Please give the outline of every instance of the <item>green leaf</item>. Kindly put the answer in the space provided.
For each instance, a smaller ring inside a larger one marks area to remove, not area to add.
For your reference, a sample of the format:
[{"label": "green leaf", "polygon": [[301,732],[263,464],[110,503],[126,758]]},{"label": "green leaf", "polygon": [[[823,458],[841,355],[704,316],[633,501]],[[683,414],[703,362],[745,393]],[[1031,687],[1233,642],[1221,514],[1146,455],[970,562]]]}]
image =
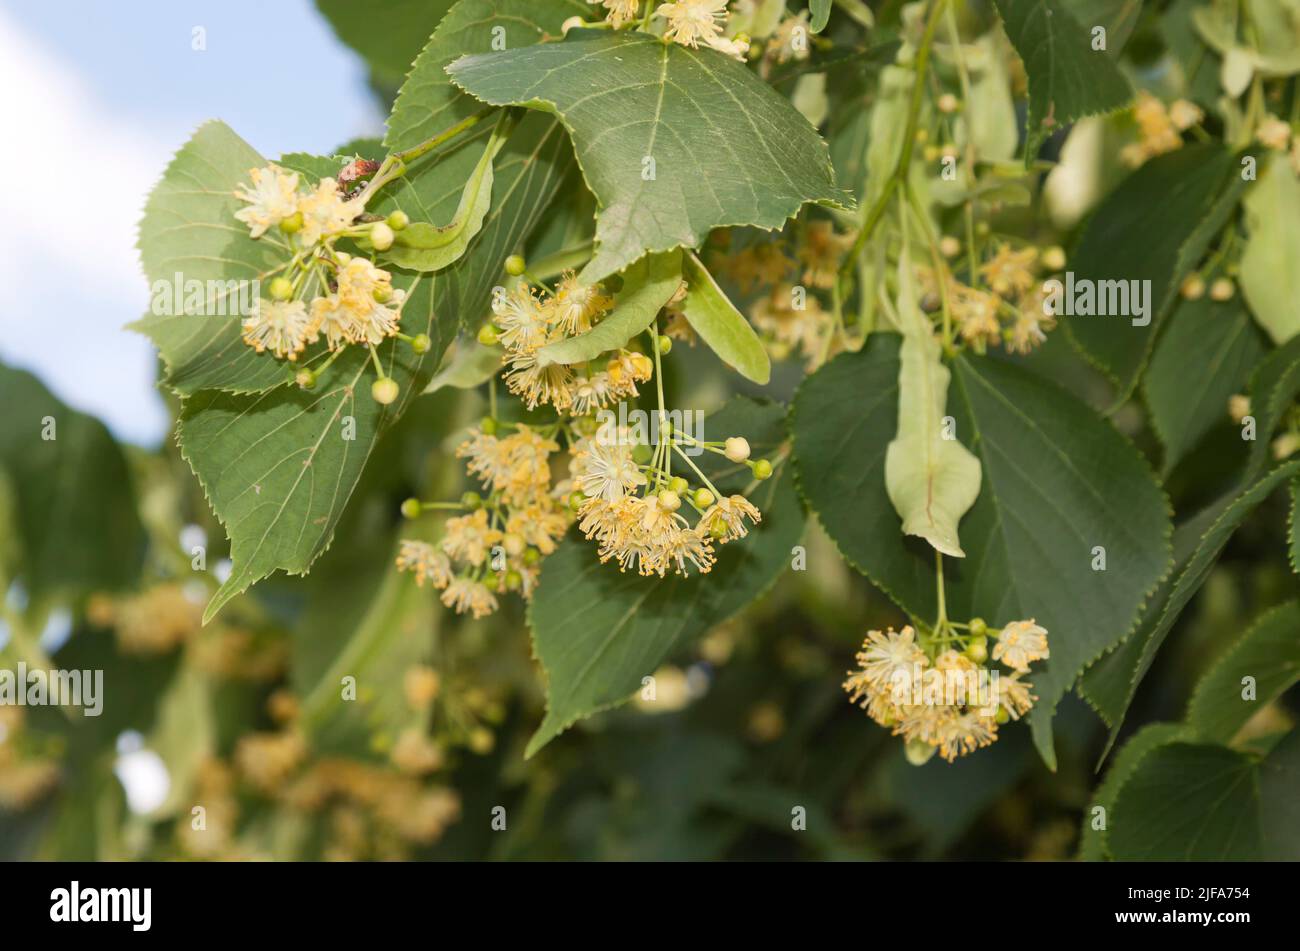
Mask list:
[{"label": "green leaf", "polygon": [[101,422],[64,405],[31,374],[0,364],[0,404],[6,408],[0,423],[0,476],[5,476],[13,534],[4,544],[19,543],[18,576],[33,599],[52,594],[78,596],[98,590],[120,589],[132,585],[139,576],[146,544],[126,457]]},{"label": "green leaf", "polygon": [[450,8],[455,0],[368,0],[364,4],[351,0],[317,0],[317,6],[333,28],[339,39],[360,54],[371,68],[375,80],[385,85],[395,86],[401,82],[427,38]]},{"label": "green leaf", "polygon": [[[719,549],[717,563],[708,575],[659,579],[619,572],[614,564],[600,564],[593,544],[571,535],[544,561],[539,587],[528,612],[535,653],[547,676],[547,716],[527,746],[530,757],[577,720],[625,701],[673,652],[758,599],[788,565],[792,547],[800,542],[804,515],[785,465],[772,478],[760,484],[750,499],[762,510],[762,521],[745,537]],[[757,454],[769,454],[784,438],[781,406],[738,398],[708,419],[708,426],[717,434],[745,433]],[[719,455],[705,454],[698,463],[722,491],[741,491],[749,481],[749,469],[725,463]]]},{"label": "green leaf", "polygon": [[[1190,700],[1187,721],[1203,740],[1227,743],[1251,716],[1276,699],[1300,678],[1300,602],[1292,601],[1267,612],[1242,634],[1200,679]],[[1244,696],[1243,679],[1248,677],[1254,680],[1254,696],[1248,700]]]},{"label": "green leaf", "polygon": [[687,284],[687,295],[682,304],[682,310],[688,322],[703,341],[725,363],[750,380],[761,385],[768,383],[771,371],[770,359],[765,348],[750,324],[736,308],[695,254],[687,253],[683,259],[683,271]]},{"label": "green leaf", "polygon": [[1300,730],[1293,730],[1277,744],[1259,766],[1258,782],[1260,803],[1259,812],[1264,859],[1268,861],[1300,861],[1300,797],[1295,793],[1300,787]]},{"label": "green leaf", "polygon": [[1023,61],[1029,84],[1029,106],[1026,123],[1026,162],[1032,161],[1042,140],[1062,126],[1085,116],[1114,111],[1128,103],[1132,97],[1132,88],[1109,56],[1093,49],[1090,33],[1075,19],[1061,0],[995,0],[1008,36]]},{"label": "green leaf", "polygon": [[1113,652],[1090,667],[1080,682],[1080,692],[1112,729],[1107,749],[1114,742],[1139,683],[1151,666],[1156,654],[1175,622],[1209,575],[1228,540],[1249,514],[1280,484],[1300,471],[1300,461],[1277,468],[1246,488],[1237,490],[1178,527],[1174,535],[1174,569],[1148,601],[1136,630]]},{"label": "green leaf", "polygon": [[1198,262],[1235,207],[1243,185],[1236,157],[1218,144],[1192,145],[1151,159],[1122,182],[1096,209],[1082,236],[1070,264],[1077,287],[1092,287],[1097,297],[1107,285],[1100,282],[1137,281],[1150,283],[1126,286],[1141,288],[1146,312],[1087,316],[1065,316],[1062,323],[1074,344],[1119,386],[1121,399],[1131,394],[1145,365],[1165,314],[1172,308],[1180,282]]},{"label": "green leaf", "polygon": [[[1051,658],[1032,678],[1040,700],[1029,718],[1040,753],[1051,764],[1050,722],[1057,702],[1087,664],[1118,643],[1132,628],[1142,604],[1168,567],[1169,507],[1141,456],[1112,426],[1073,396],[1011,363],[963,355],[954,362],[955,393],[949,409],[983,466],[983,484],[979,498],[962,523],[962,537],[970,558],[946,565],[949,616],[962,618],[980,616],[993,625],[1033,617],[1049,631]],[[936,614],[933,552],[902,537],[886,492],[880,446],[891,437],[898,418],[898,345],[894,337],[877,333],[858,354],[842,354],[804,382],[793,407],[794,454],[801,491],[845,556],[911,615],[927,621]],[[1093,570],[1097,547],[1105,548],[1106,570]]]},{"label": "green leaf", "polygon": [[1284,153],[1270,157],[1257,183],[1246,191],[1243,202],[1249,236],[1239,261],[1239,278],[1242,291],[1256,319],[1276,344],[1281,344],[1300,333],[1300,269],[1295,265],[1300,259],[1300,228],[1295,227],[1300,218],[1300,180]]},{"label": "green leaf", "polygon": [[[336,650],[324,665],[314,660],[308,668],[320,675],[295,681],[295,690],[303,698],[299,723],[310,738],[313,750],[328,754],[364,756],[372,752],[372,736],[391,743],[402,728],[416,721],[400,686],[407,669],[428,661],[440,610],[433,595],[393,569],[385,571],[373,600],[357,624],[347,627],[330,624],[330,619],[315,619],[337,629],[321,630],[321,623],[295,630],[295,651],[299,656],[308,651]],[[355,699],[343,698],[344,677],[354,678],[356,689]],[[391,568],[391,557],[383,563]]]},{"label": "green leaf", "polygon": [[[1268,348],[1246,310],[1237,302],[1215,303],[1207,295],[1195,301],[1181,302],[1170,316],[1168,329],[1159,339],[1143,381],[1151,422],[1165,448],[1163,469],[1167,474],[1215,425],[1226,420],[1229,396],[1242,392],[1251,373]],[[1188,387],[1188,380],[1197,380],[1195,387]]]},{"label": "green leaf", "polygon": [[1117,861],[1246,861],[1259,859],[1261,850],[1257,772],[1249,757],[1223,747],[1176,742],[1150,750],[1118,792],[1105,841]]},{"label": "green leaf", "polygon": [[899,260],[898,275],[899,292],[898,311],[904,334],[900,352],[897,434],[887,447],[885,459],[885,486],[891,502],[901,518],[903,534],[922,537],[937,551],[952,557],[965,558],[958,536],[958,523],[976,501],[980,492],[981,468],[979,460],[952,434],[945,433],[945,419],[951,373],[941,360],[941,349],[928,317],[923,314],[915,298],[910,258],[905,249]]},{"label": "green leaf", "polygon": [[832,8],[832,0],[809,0],[809,9],[811,13],[810,29],[813,34],[819,33],[826,27]]},{"label": "green leaf", "polygon": [[594,359],[603,353],[622,347],[651,324],[660,311],[679,289],[682,279],[682,255],[678,250],[658,254],[650,254],[628,268],[623,275],[623,286],[616,296],[611,312],[595,326],[583,334],[544,346],[537,352],[537,363],[542,366],[554,363],[572,364]]},{"label": "green leaf", "polygon": [[213,121],[203,124],[176,155],[149,196],[140,226],[138,244],[145,273],[151,284],[151,313],[131,326],[150,337],[158,347],[167,371],[164,381],[179,394],[189,395],[203,388],[245,393],[259,392],[284,382],[290,375],[283,364],[259,354],[241,341],[240,320],[253,306],[258,286],[286,265],[293,252],[274,230],[255,240],[249,237],[248,228],[233,216],[245,204],[235,197],[235,187],[248,182],[249,171],[268,163],[224,123]]},{"label": "green leaf", "polygon": [[[1081,825],[1080,844],[1080,859],[1087,861],[1099,861],[1110,857],[1106,844],[1106,833],[1118,792],[1124,783],[1131,777],[1143,758],[1153,749],[1174,742],[1193,739],[1191,728],[1183,724],[1153,723],[1145,726],[1135,733],[1122,748],[1109,768],[1104,779],[1093,795],[1091,806],[1085,811]],[[1098,829],[1093,827],[1094,821],[1099,821],[1102,827]],[[1105,812],[1095,813],[1098,806]]]},{"label": "green leaf", "polygon": [[1143,6],[1142,0],[1062,0],[1064,7],[1089,34],[1096,25],[1106,29],[1106,53],[1113,58],[1118,58],[1127,40],[1137,25]]},{"label": "green leaf", "polygon": [[449,348],[442,365],[426,387],[425,395],[443,388],[472,389],[486,382],[501,368],[501,351],[497,348],[484,346],[472,338],[462,337]]},{"label": "green leaf", "polygon": [[1300,479],[1295,479],[1291,484],[1290,491],[1291,495],[1290,510],[1288,526],[1289,548],[1289,560],[1294,572],[1300,573]]},{"label": "green leaf", "polygon": [[493,162],[507,141],[509,124],[503,116],[485,145],[481,156],[464,187],[459,204],[451,222],[444,226],[437,226],[427,222],[413,222],[396,234],[394,244],[382,255],[386,261],[407,269],[429,272],[443,269],[463,256],[473,238],[479,233],[490,208],[494,181]]},{"label": "green leaf", "polygon": [[478,99],[493,105],[521,105],[557,113],[571,133],[583,172],[599,203],[595,255],[582,274],[592,283],[624,268],[647,252],[699,247],[713,227],[751,224],[769,230],[779,228],[808,201],[847,206],[853,200],[835,185],[827,146],[792,106],[744,66],[716,51],[690,48],[637,32],[572,31],[565,42],[466,56],[447,69],[455,82]]}]

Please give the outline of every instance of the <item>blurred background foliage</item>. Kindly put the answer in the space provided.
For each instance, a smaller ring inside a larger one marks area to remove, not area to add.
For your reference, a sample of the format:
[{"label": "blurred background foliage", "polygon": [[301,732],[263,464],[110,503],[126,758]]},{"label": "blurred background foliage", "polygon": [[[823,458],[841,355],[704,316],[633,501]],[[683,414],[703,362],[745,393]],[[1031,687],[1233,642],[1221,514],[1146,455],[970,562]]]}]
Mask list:
[{"label": "blurred background foliage", "polygon": [[[1058,770],[1047,771],[1021,727],[977,755],[911,767],[901,745],[846,702],[840,684],[865,631],[904,621],[885,597],[845,564],[812,518],[806,532],[807,571],[788,571],[762,600],[682,650],[656,674],[656,695],[583,721],[528,761],[522,753],[545,708],[523,613],[515,599],[486,621],[457,617],[392,569],[405,497],[452,496],[468,486],[451,450],[486,407],[474,389],[445,388],[418,401],[384,438],[353,497],[331,547],[306,578],[271,577],[202,628],[200,612],[227,569],[224,533],[174,445],[154,452],[116,443],[102,424],[63,405],[29,373],[0,366],[0,591],[5,591],[0,666],[104,670],[103,715],[91,718],[69,708],[0,706],[0,859],[1063,859],[1077,855],[1081,819],[1098,784],[1105,726],[1076,696],[1067,697],[1057,719]],[[1181,718],[1196,680],[1252,618],[1294,594],[1295,581],[1285,560],[1286,500],[1274,497],[1236,534],[1144,681],[1125,730]],[[319,0],[321,13],[370,66],[375,96],[389,102],[414,55],[450,3],[445,0]],[[1130,118],[1096,123],[1084,146],[1089,173],[1059,198],[1056,217],[1014,202],[1003,209],[994,229],[1069,245],[1084,210],[1122,176],[1115,155],[1134,135]],[[1193,90],[1201,71],[1188,69],[1178,4],[1122,4],[1130,58],[1147,83]],[[782,362],[762,391],[718,370],[712,355],[682,346],[666,370],[670,405],[718,406],[734,391],[788,401],[804,372],[798,360]],[[1174,510],[1188,511],[1230,483],[1224,448],[1238,433],[1226,414],[1168,474]],[[825,129],[843,181],[858,183],[873,85],[846,81]],[[1055,335],[1029,361],[1101,409],[1109,408],[1113,390]],[[591,213],[581,189],[563,197],[530,252],[550,250],[568,216]],[[1129,407],[1115,420],[1154,461],[1160,448],[1143,415]],[[1249,726],[1258,733],[1283,730],[1297,713],[1294,690]],[[876,12],[885,45],[901,4],[885,2]],[[828,28],[854,43],[857,27],[836,17]],[[50,418],[58,438],[42,438]]]}]

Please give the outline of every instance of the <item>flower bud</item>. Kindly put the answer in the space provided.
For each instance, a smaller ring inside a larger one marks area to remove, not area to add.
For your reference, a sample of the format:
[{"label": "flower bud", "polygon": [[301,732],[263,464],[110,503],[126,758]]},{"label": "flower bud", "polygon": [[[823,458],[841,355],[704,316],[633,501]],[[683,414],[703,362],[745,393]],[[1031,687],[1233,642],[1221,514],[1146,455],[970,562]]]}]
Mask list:
[{"label": "flower bud", "polygon": [[430,337],[426,334],[421,333],[412,338],[411,343],[412,350],[417,354],[423,354],[428,352],[431,348],[432,343]]},{"label": "flower bud", "polygon": [[422,508],[419,500],[415,498],[408,498],[401,504],[401,514],[408,519],[416,519],[421,513]]},{"label": "flower bud", "polygon": [[956,112],[960,104],[956,96],[951,93],[944,93],[938,99],[936,104],[940,112],[947,114]]},{"label": "flower bud", "polygon": [[304,367],[298,370],[295,376],[295,381],[297,385],[304,389],[311,389],[315,386],[317,379],[317,375],[315,371]]},{"label": "flower bud", "polygon": [[399,210],[391,213],[386,220],[387,225],[394,231],[400,231],[406,228],[410,221],[409,216],[405,213]]},{"label": "flower bud", "polygon": [[471,490],[465,492],[461,497],[460,502],[463,507],[470,511],[474,511],[482,507],[483,503],[481,496],[476,492]]},{"label": "flower bud", "polygon": [[694,494],[694,502],[697,507],[701,509],[705,509],[712,505],[716,500],[714,494],[708,489],[703,487],[696,490]]},{"label": "flower bud", "polygon": [[278,301],[284,301],[289,300],[293,292],[293,287],[292,282],[283,277],[276,277],[270,283],[268,289],[272,299]]},{"label": "flower bud", "polygon": [[1058,271],[1064,268],[1066,264],[1066,255],[1063,249],[1059,246],[1050,246],[1044,250],[1041,259],[1044,267],[1050,271]]},{"label": "flower bud", "polygon": [[1231,280],[1225,277],[1220,277],[1213,282],[1210,287],[1209,295],[1212,300],[1218,302],[1223,302],[1229,300],[1234,296],[1235,290],[1235,285]]},{"label": "flower bud", "polygon": [[489,416],[485,416],[480,420],[479,427],[482,432],[486,435],[494,435],[498,430],[498,424],[495,418]]},{"label": "flower bud", "polygon": [[724,453],[727,459],[734,463],[741,463],[748,460],[751,452],[750,447],[746,439],[742,437],[731,437],[725,440]]},{"label": "flower bud", "polygon": [[375,379],[372,385],[372,398],[381,405],[390,405],[399,397],[400,387],[398,383],[390,377]]},{"label": "flower bud", "polygon": [[570,509],[577,512],[586,500],[585,494],[580,491],[575,491],[569,494],[568,502]]},{"label": "flower bud", "polygon": [[504,265],[507,274],[511,276],[521,276],[526,269],[526,261],[521,255],[511,255],[506,260]]},{"label": "flower bud", "polygon": [[978,664],[982,664],[988,659],[987,638],[983,636],[977,636],[972,638],[967,645],[965,653],[971,660]]},{"label": "flower bud", "polygon": [[659,506],[664,510],[668,512],[675,512],[680,508],[681,502],[680,496],[676,492],[666,489],[659,492],[657,498]]},{"label": "flower bud", "polygon": [[939,245],[939,249],[942,255],[946,258],[952,258],[959,254],[961,250],[961,242],[956,238],[949,235],[944,235],[940,240]]},{"label": "flower bud", "polygon": [[395,237],[393,229],[384,222],[378,222],[373,225],[370,232],[370,240],[375,249],[382,251],[389,249],[393,245]]},{"label": "flower bud", "polygon": [[759,480],[765,480],[771,476],[773,472],[773,468],[771,464],[768,460],[762,459],[752,464],[752,471],[755,478]]},{"label": "flower bud", "polygon": [[689,487],[688,481],[684,477],[677,476],[670,479],[668,485],[669,490],[680,495],[685,493]]},{"label": "flower bud", "polygon": [[485,324],[479,331],[477,335],[478,342],[484,346],[491,347],[496,346],[499,341],[499,332],[490,324]]},{"label": "flower bud", "polygon": [[302,229],[304,222],[303,216],[300,211],[296,211],[291,215],[281,220],[279,224],[279,229],[286,234],[294,234]]},{"label": "flower bud", "polygon": [[673,345],[673,341],[669,336],[661,335],[657,337],[658,343],[658,348],[661,355],[666,355],[670,353]]},{"label": "flower bud", "polygon": [[977,617],[971,619],[968,626],[970,634],[977,637],[985,636],[988,630],[987,625],[984,619]]},{"label": "flower bud", "polygon": [[511,532],[504,535],[502,543],[507,555],[513,558],[521,557],[526,547],[526,543],[523,537],[516,533]]}]

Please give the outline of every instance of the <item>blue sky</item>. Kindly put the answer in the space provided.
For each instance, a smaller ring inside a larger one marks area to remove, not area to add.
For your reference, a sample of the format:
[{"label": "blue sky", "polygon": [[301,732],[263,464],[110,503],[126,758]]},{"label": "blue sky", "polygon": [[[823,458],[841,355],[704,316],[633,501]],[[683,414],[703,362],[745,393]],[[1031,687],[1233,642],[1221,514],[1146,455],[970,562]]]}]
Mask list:
[{"label": "blue sky", "polygon": [[326,152],[353,137],[381,132],[383,118],[368,88],[362,61],[339,43],[310,0],[133,0],[127,4],[81,0],[36,3],[0,0],[0,126],[6,132],[6,185],[0,189],[0,215],[7,223],[0,246],[0,360],[34,371],[63,401],[102,418],[121,439],[152,446],[165,437],[169,423],[154,384],[155,354],[148,340],[121,328],[146,310],[149,294],[132,245],[144,197],[174,152],[203,120],[221,117],[265,156],[288,151]]}]

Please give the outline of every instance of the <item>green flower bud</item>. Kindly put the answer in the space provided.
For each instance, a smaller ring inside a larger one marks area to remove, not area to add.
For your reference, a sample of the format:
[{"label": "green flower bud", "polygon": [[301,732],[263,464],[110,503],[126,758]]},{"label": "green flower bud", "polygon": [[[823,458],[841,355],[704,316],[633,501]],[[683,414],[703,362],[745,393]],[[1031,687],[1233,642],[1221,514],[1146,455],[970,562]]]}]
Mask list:
[{"label": "green flower bud", "polygon": [[392,298],[393,294],[391,286],[385,285],[378,285],[372,292],[373,299],[378,303],[382,304],[387,302]]},{"label": "green flower bud", "polygon": [[666,355],[670,353],[673,345],[672,339],[667,336],[661,335],[658,338],[658,347],[661,354]]},{"label": "green flower bud", "polygon": [[281,231],[286,234],[293,234],[299,232],[303,226],[304,222],[302,213],[299,211],[288,217],[281,220],[279,227]]},{"label": "green flower bud", "polygon": [[484,346],[493,347],[497,345],[499,341],[499,333],[491,324],[485,324],[479,331],[477,335],[478,342]]},{"label": "green flower bud", "polygon": [[976,617],[971,619],[969,623],[969,631],[972,636],[980,637],[986,635],[988,631],[987,625],[983,618]]},{"label": "green flower bud", "polygon": [[773,472],[773,468],[771,464],[768,460],[762,459],[752,464],[752,471],[755,478],[761,480],[765,480],[771,476]]},{"label": "green flower bud", "polygon": [[541,559],[541,554],[539,550],[530,546],[524,551],[523,560],[525,565],[532,566],[537,564]]},{"label": "green flower bud", "polygon": [[311,389],[315,386],[317,379],[317,375],[315,371],[304,367],[297,371],[294,378],[297,385],[304,389]]},{"label": "green flower bud", "polygon": [[967,657],[978,664],[982,664],[988,659],[987,638],[983,635],[972,637],[968,643],[965,652]]},{"label": "green flower bud", "polygon": [[495,418],[487,416],[481,419],[479,425],[480,430],[486,435],[495,435],[498,430],[498,424]]},{"label": "green flower bud", "polygon": [[409,216],[405,213],[401,211],[394,211],[387,217],[386,222],[389,227],[394,231],[400,231],[406,228],[410,221]]},{"label": "green flower bud", "polygon": [[370,233],[370,240],[375,249],[381,251],[389,249],[393,245],[395,237],[393,229],[383,222],[379,222],[372,225]]},{"label": "green flower bud", "polygon": [[400,393],[400,386],[395,380],[389,377],[376,379],[372,385],[372,398],[381,405],[390,405],[397,399]]},{"label": "green flower bud", "polygon": [[292,282],[283,277],[276,277],[270,283],[268,289],[272,299],[278,301],[287,301],[292,297],[293,291],[293,287]]},{"label": "green flower bud", "polygon": [[477,492],[470,490],[462,494],[460,501],[462,506],[470,511],[474,511],[482,507],[483,503],[482,497]]},{"label": "green flower bud", "polygon": [[658,493],[657,500],[660,507],[666,511],[671,512],[675,512],[680,508],[681,502],[680,496],[675,492],[665,489]]},{"label": "green flower bud", "polygon": [[506,588],[510,590],[517,590],[522,583],[522,575],[516,570],[512,569],[506,572],[505,579]]},{"label": "green flower bud", "polygon": [[505,267],[506,273],[512,276],[521,276],[527,268],[525,259],[519,255],[510,255],[505,262]]},{"label": "green flower bud", "polygon": [[679,495],[683,494],[689,489],[689,483],[685,478],[679,476],[670,478],[668,485],[669,490]]},{"label": "green flower bud", "polygon": [[697,507],[701,509],[706,509],[716,501],[714,494],[708,489],[703,487],[696,490],[694,494],[694,502]]},{"label": "green flower bud", "polygon": [[420,501],[415,498],[408,498],[401,504],[401,514],[408,519],[416,519],[421,513],[422,507]]},{"label": "green flower bud", "polygon": [[568,502],[570,509],[576,512],[586,500],[586,495],[580,491],[575,491],[569,494]]},{"label": "green flower bud", "polygon": [[913,739],[905,742],[905,757],[910,764],[916,766],[922,766],[931,759],[938,748],[921,740]]},{"label": "green flower bud", "polygon": [[432,343],[430,337],[426,334],[421,333],[412,338],[411,343],[412,350],[417,354],[422,354],[426,353],[431,349]]}]

